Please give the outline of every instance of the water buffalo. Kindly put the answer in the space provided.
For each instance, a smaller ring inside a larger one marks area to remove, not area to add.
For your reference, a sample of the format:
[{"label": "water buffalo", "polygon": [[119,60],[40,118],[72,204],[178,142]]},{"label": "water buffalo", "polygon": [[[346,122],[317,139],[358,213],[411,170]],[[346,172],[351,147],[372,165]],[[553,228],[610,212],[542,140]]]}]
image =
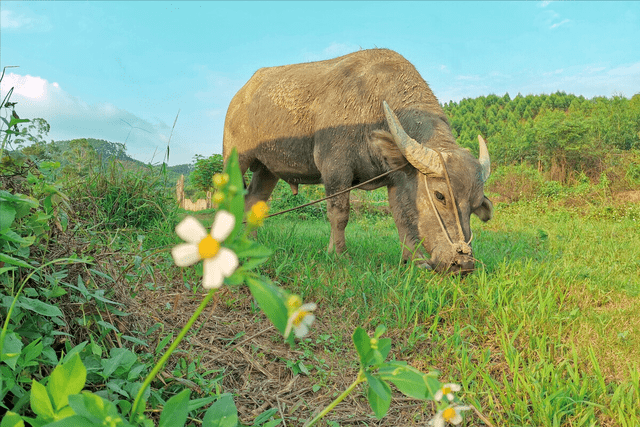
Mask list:
[{"label": "water buffalo", "polygon": [[[289,183],[295,192],[299,184],[324,184],[326,194],[331,195],[394,169],[399,169],[366,185],[365,191],[387,186],[390,207],[403,245],[403,259],[411,259],[421,245],[431,255],[425,265],[436,270],[464,273],[472,271],[475,266],[471,244],[470,214],[474,213],[484,222],[492,218],[493,206],[482,190],[490,172],[490,162],[486,145],[479,135],[480,155],[478,159],[456,143],[445,115],[434,94],[412,64],[396,52],[384,48],[358,51],[335,59],[259,69],[232,99],[225,119],[223,153],[225,159],[234,147],[238,150],[242,173],[249,169],[254,172],[245,200],[246,210],[258,201],[268,199],[279,179]],[[350,210],[349,191],[327,201],[327,210],[332,232],[327,250],[339,252],[345,251],[345,232]]]}]

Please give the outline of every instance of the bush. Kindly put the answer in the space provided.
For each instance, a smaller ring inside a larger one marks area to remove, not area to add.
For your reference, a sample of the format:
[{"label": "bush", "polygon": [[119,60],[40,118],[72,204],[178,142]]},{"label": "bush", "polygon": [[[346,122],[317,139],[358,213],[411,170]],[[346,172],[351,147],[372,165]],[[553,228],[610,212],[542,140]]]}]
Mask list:
[{"label": "bush", "polygon": [[69,192],[77,202],[75,207],[81,216],[91,219],[105,227],[138,228],[142,230],[151,230],[161,222],[168,222],[177,213],[177,204],[171,192],[165,188],[162,182],[162,175],[150,168],[133,168],[127,169],[124,164],[118,161],[111,161],[109,165],[89,172],[84,182],[69,189]]},{"label": "bush", "polygon": [[524,199],[532,199],[537,195],[539,190],[543,185],[544,179],[539,171],[524,163],[519,165],[502,166],[492,173],[485,187],[491,192],[497,193],[509,202],[515,202]]}]

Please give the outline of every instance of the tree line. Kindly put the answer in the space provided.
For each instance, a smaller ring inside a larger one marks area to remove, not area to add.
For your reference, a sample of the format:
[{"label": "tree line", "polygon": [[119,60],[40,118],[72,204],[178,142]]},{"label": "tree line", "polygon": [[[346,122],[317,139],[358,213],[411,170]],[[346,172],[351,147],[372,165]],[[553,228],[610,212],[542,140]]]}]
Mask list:
[{"label": "tree line", "polygon": [[518,95],[512,100],[508,93],[501,97],[494,95],[463,99],[459,102],[444,103],[443,108],[449,118],[452,130],[459,144],[477,152],[477,134],[483,135],[487,141],[493,165],[529,164],[548,174],[549,179],[565,182],[578,172],[595,179],[612,168],[623,168],[625,173],[640,171],[640,93],[630,99],[620,96],[586,98],[562,92],[557,92],[549,95]]}]

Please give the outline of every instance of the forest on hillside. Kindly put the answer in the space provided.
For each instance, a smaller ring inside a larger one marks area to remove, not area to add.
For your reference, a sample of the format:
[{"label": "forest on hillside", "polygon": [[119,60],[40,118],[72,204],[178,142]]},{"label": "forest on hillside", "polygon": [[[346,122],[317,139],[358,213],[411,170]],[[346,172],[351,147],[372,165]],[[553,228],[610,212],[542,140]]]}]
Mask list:
[{"label": "forest on hillside", "polygon": [[586,98],[560,92],[552,94],[517,96],[511,99],[508,93],[501,97],[494,95],[463,99],[459,102],[444,103],[443,107],[459,144],[469,148],[477,154],[477,135],[481,133],[487,141],[493,165],[527,164],[536,168],[551,180],[567,183],[585,175],[594,182],[604,173],[613,181],[625,180],[629,185],[640,184],[640,93],[630,99],[619,96]]}]

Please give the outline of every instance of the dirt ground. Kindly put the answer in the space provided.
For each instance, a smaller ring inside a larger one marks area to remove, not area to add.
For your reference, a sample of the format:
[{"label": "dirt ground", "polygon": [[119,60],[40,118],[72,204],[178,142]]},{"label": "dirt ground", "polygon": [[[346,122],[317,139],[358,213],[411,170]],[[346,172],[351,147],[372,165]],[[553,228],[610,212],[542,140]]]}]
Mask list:
[{"label": "dirt ground", "polygon": [[[312,338],[324,334],[341,337],[346,348],[350,348],[351,338],[346,325],[324,322],[323,319],[349,319],[349,313],[325,313],[319,308],[310,341],[305,347],[312,351],[317,359],[304,359],[312,364],[322,359],[323,376],[311,367],[310,375],[294,374],[286,362],[299,360],[305,354],[299,346],[290,348],[260,310],[255,309],[252,297],[246,288],[231,290],[222,288],[193,326],[197,333],[186,338],[180,348],[185,351],[170,360],[162,375],[165,382],[178,381],[171,373],[178,357],[185,357],[200,361],[200,371],[223,370],[222,392],[233,392],[241,423],[252,426],[254,418],[267,410],[276,408],[280,417],[285,419],[285,427],[302,426],[316,411],[320,411],[348,387],[357,375],[356,354],[353,349],[339,354]],[[134,330],[144,330],[157,322],[165,323],[165,330],[160,339],[172,329],[177,333],[198,306],[203,296],[186,290],[182,292],[142,291],[133,300],[124,289],[116,293],[127,306],[128,318],[135,319],[135,325],[128,325]],[[426,425],[435,412],[433,404],[407,398],[396,391],[388,415],[381,420],[375,418],[366,400],[363,384],[335,408],[325,419],[334,421],[341,426],[357,425],[378,426],[411,426]],[[466,416],[468,425],[477,425],[471,416]],[[193,383],[192,389],[197,393],[200,389]],[[328,425],[325,420],[317,425]],[[171,309],[166,309],[167,303],[171,304]],[[402,359],[397,353],[395,358]]]}]

